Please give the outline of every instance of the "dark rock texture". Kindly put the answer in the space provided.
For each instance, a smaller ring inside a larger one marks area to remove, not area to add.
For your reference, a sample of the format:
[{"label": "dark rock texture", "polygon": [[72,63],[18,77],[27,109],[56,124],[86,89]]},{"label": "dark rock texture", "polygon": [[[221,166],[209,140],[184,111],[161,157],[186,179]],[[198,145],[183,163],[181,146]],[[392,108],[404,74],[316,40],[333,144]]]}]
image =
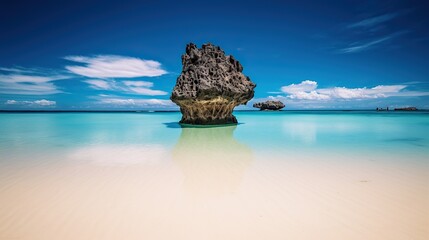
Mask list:
[{"label": "dark rock texture", "polygon": [[266,102],[261,102],[253,104],[253,107],[258,108],[260,108],[260,110],[279,110],[285,107],[285,105],[280,101],[264,101]]},{"label": "dark rock texture", "polygon": [[246,76],[242,73],[243,69],[242,65],[232,56],[226,56],[224,52],[220,47],[210,44],[205,44],[199,49],[195,44],[191,43],[186,46],[186,52],[182,57],[182,72],[177,80],[170,99],[179,106],[182,113],[182,118],[180,123],[208,125],[213,124],[224,124],[237,123],[236,117],[232,115],[233,108],[238,105],[247,103],[254,95],[255,83],[251,82],[250,78]]}]

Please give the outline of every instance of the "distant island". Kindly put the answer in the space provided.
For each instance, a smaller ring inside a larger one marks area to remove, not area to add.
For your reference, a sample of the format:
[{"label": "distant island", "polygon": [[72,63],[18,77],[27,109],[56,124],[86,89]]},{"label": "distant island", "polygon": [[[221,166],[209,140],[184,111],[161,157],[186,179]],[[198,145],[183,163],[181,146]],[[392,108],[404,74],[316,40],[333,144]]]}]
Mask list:
[{"label": "distant island", "polygon": [[396,108],[393,110],[398,111],[415,111],[419,110],[415,107],[405,107],[403,108]]},{"label": "distant island", "polygon": [[[401,108],[394,108],[394,111],[415,111],[419,110],[415,107],[405,107]],[[389,107],[383,108],[378,108],[377,106],[376,111],[389,111]]]}]

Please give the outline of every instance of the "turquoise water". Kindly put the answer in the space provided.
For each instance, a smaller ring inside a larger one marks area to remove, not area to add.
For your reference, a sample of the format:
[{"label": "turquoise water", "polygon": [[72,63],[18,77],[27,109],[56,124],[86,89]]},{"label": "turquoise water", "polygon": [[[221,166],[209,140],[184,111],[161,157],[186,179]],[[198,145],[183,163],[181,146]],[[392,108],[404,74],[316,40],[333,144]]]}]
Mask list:
[{"label": "turquoise water", "polygon": [[422,239],[429,239],[428,219],[429,207],[429,116],[426,112],[384,112],[285,111],[281,112],[235,112],[239,124],[235,126],[200,128],[183,128],[177,123],[181,117],[179,112],[153,113],[0,113],[0,239],[137,239],[282,239],[286,236],[292,239]]},{"label": "turquoise water", "polygon": [[[50,151],[61,151],[82,146],[87,146],[105,144],[120,144],[159,145],[171,150],[178,142],[183,131],[192,131],[203,136],[205,131],[218,132],[223,135],[217,137],[219,141],[232,138],[255,151],[266,152],[272,151],[279,152],[324,151],[347,152],[357,154],[370,152],[382,154],[395,154],[429,156],[429,113],[409,113],[346,112],[324,111],[285,111],[281,112],[235,112],[240,125],[211,129],[189,129],[183,130],[177,123],[180,118],[180,112],[166,113],[10,113],[0,114],[0,155],[3,162],[21,155]],[[206,138],[200,140],[205,141],[211,139],[209,134]]]}]

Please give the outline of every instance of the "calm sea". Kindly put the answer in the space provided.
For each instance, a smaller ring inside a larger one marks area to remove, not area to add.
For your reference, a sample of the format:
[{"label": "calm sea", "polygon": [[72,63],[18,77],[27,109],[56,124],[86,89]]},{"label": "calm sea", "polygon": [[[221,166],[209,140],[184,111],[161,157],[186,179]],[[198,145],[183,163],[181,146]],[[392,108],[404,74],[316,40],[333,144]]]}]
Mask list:
[{"label": "calm sea", "polygon": [[271,152],[281,154],[297,154],[302,151],[321,152],[342,152],[352,154],[398,154],[406,156],[429,156],[429,112],[376,112],[354,111],[347,112],[337,111],[297,111],[265,112],[253,111],[251,112],[235,112],[239,125],[235,126],[208,128],[181,128],[178,122],[181,116],[179,112],[141,113],[6,113],[0,114],[0,154],[3,162],[14,162],[15,157],[19,162],[19,157],[26,154],[32,156],[46,152],[54,151],[63,152],[82,147],[97,146],[126,146],[130,145],[149,146],[155,145],[170,152],[180,141],[191,142],[198,148],[198,144],[211,143],[221,144],[226,141],[236,141],[257,152]]},{"label": "calm sea", "polygon": [[429,239],[429,116],[428,112],[303,111],[259,112],[235,112],[239,122],[237,126],[184,128],[177,123],[181,117],[179,112],[81,113],[0,113],[0,239],[233,239]]}]

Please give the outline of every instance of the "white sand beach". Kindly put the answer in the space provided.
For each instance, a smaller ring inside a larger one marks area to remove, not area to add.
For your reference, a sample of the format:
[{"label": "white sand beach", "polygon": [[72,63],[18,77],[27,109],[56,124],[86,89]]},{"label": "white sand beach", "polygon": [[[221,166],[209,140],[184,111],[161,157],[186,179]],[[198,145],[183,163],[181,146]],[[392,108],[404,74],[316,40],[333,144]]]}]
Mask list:
[{"label": "white sand beach", "polygon": [[[158,148],[130,147],[115,148],[107,146],[100,152],[100,146],[77,149],[62,155],[44,156],[48,158],[65,158],[57,164],[43,164],[27,167],[11,166],[0,169],[0,239],[65,239],[274,239],[409,239],[424,240],[429,238],[429,167],[416,160],[407,163],[384,156],[350,156],[339,154],[327,154],[318,157],[313,154],[278,155],[274,153],[256,154],[249,148],[232,139],[225,141],[212,141],[209,146],[197,149],[186,138],[176,145],[172,151],[164,152]],[[117,164],[106,156],[124,156],[122,164]],[[47,159],[35,160],[42,163]],[[222,145],[222,151],[217,150]]]}]

